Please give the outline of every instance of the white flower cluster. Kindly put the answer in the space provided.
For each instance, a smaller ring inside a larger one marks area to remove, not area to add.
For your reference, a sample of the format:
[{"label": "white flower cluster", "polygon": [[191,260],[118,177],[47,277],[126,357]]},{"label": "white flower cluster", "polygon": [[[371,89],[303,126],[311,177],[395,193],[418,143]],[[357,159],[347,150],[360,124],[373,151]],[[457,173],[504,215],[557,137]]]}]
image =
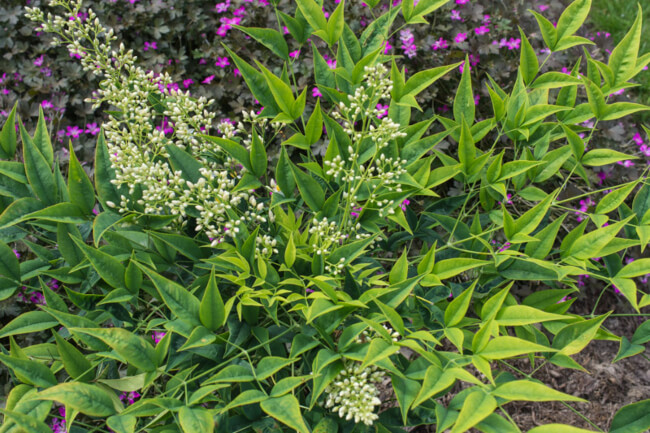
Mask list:
[{"label": "white flower cluster", "polygon": [[382,382],[385,378],[384,372],[375,366],[368,367],[361,369],[359,363],[353,363],[343,369],[325,391],[327,395],[325,406],[338,414],[342,418],[371,426],[378,416],[374,411],[376,406],[380,405],[379,392],[375,384]]},{"label": "white flower cluster", "polygon": [[311,226],[308,232],[311,234],[310,241],[314,252],[318,255],[325,255],[329,253],[329,250],[332,245],[338,245],[340,241],[344,240],[347,237],[337,229],[337,223],[334,221],[330,221],[325,217],[319,221],[316,217],[311,220]]}]

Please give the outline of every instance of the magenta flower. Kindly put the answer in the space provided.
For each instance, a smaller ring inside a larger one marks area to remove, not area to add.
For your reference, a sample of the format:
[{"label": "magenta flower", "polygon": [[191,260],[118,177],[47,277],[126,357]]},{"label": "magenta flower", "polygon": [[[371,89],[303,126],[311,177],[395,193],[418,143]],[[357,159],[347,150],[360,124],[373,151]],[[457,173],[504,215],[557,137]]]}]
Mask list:
[{"label": "magenta flower", "polygon": [[148,51],[149,49],[156,50],[157,48],[157,44],[155,41],[151,42],[144,41],[144,51]]},{"label": "magenta flower", "polygon": [[120,401],[122,401],[126,400],[128,405],[132,405],[141,395],[136,391],[132,392],[123,392],[119,397]]},{"label": "magenta flower", "polygon": [[217,66],[221,68],[224,68],[230,65],[229,59],[226,57],[217,57],[217,61],[215,62],[215,66]]},{"label": "magenta flower", "polygon": [[300,54],[300,50],[296,50],[294,51],[293,51],[289,53],[289,57],[294,58],[298,58],[299,54]]},{"label": "magenta flower", "polygon": [[388,54],[393,47],[390,43],[389,41],[386,41],[385,49],[384,50],[384,54]]},{"label": "magenta flower", "polygon": [[406,205],[407,207],[410,203],[410,200],[406,199],[400,204],[401,209],[404,211],[406,211]]},{"label": "magenta flower", "polygon": [[455,36],[454,41],[456,43],[460,43],[464,42],[467,38],[467,34],[466,32],[464,33],[460,32]]},{"label": "magenta flower", "polygon": [[638,132],[634,135],[633,140],[636,144],[640,146],[644,144],[644,141],[640,134]]},{"label": "magenta flower", "polygon": [[152,335],[152,338],[157,345],[160,341],[166,334],[167,333],[163,332],[154,331]]},{"label": "magenta flower", "polygon": [[47,100],[43,100],[41,104],[41,105],[43,109],[48,109],[53,108],[53,104],[49,101]]},{"label": "magenta flower", "polygon": [[204,84],[210,84],[213,80],[215,77],[215,75],[211,75],[207,77],[201,82]]},{"label": "magenta flower", "polygon": [[43,65],[44,59],[44,55],[39,56],[41,57],[36,58],[33,62],[34,65],[39,67]]},{"label": "magenta flower", "polygon": [[97,124],[98,123],[88,123],[86,126],[85,132],[92,135],[92,136],[96,136],[100,131],[100,129]]},{"label": "magenta flower", "polygon": [[507,48],[510,50],[519,49],[520,47],[521,40],[520,38],[514,39],[516,38],[510,38],[510,39],[506,44]]},{"label": "magenta flower", "polygon": [[19,258],[21,257],[20,253],[15,249],[13,249],[13,251],[16,257]]},{"label": "magenta flower", "polygon": [[479,27],[474,29],[475,34],[479,36],[489,33],[490,31],[489,27],[485,26],[487,25],[483,25]]},{"label": "magenta flower", "polygon": [[463,5],[469,3],[470,0],[456,0],[456,4],[461,5]]},{"label": "magenta flower", "polygon": [[312,95],[314,98],[318,97],[322,97],[322,94],[317,87],[314,87],[312,90]]},{"label": "magenta flower", "polygon": [[463,21],[462,17],[460,16],[460,12],[456,10],[452,10],[451,13],[451,20],[454,20]]},{"label": "magenta flower", "polygon": [[183,86],[185,89],[189,88],[193,83],[194,85],[194,80],[192,79],[186,79],[184,80],[183,81]]},{"label": "magenta flower", "polygon": [[66,136],[68,136],[73,138],[77,138],[85,131],[77,126],[67,126],[66,129]]},{"label": "magenta flower", "polygon": [[414,42],[414,36],[410,29],[405,29],[400,31],[400,39],[402,43],[401,47],[407,57],[411,58],[415,57],[417,51],[417,47]]},{"label": "magenta flower", "polygon": [[376,107],[380,112],[377,116],[378,119],[382,119],[382,118],[387,116],[388,114],[389,105],[385,104],[386,105],[378,104],[377,103]]},{"label": "magenta flower", "polygon": [[543,12],[549,8],[549,6],[547,5],[539,5],[538,7],[541,12]]},{"label": "magenta flower", "polygon": [[443,38],[440,38],[440,39],[434,42],[431,46],[431,48],[435,51],[439,49],[444,49],[449,47],[449,45],[447,41]]},{"label": "magenta flower", "polygon": [[230,1],[228,0],[228,1],[217,3],[215,7],[217,13],[222,13],[227,11],[230,6]]}]

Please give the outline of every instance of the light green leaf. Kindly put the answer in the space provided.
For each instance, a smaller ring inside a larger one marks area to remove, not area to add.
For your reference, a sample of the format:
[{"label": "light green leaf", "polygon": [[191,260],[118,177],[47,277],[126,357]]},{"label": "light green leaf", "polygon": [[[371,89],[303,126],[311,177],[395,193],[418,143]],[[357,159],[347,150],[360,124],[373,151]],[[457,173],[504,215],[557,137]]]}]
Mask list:
[{"label": "light green leaf", "polygon": [[599,200],[595,210],[596,213],[601,214],[606,214],[612,211],[617,209],[621,205],[636,186],[638,182],[634,181],[622,187],[613,190],[607,194],[601,199]]},{"label": "light green leaf", "polygon": [[125,284],[125,273],[126,269],[122,263],[113,256],[87,245],[81,240],[73,236],[72,239],[75,243],[82,251],[93,267],[106,283],[115,288],[122,289],[126,289]]},{"label": "light green leaf", "polygon": [[536,427],[528,431],[528,433],[595,433],[591,430],[587,430],[563,424],[548,424]]},{"label": "light green leaf", "polygon": [[422,403],[426,401],[438,393],[446,389],[455,383],[456,377],[453,372],[448,370],[444,371],[439,367],[435,365],[432,365],[427,368],[422,386],[415,400],[412,405],[412,408],[415,408]]},{"label": "light green leaf", "polygon": [[445,327],[452,327],[458,324],[465,316],[472,298],[473,292],[478,281],[476,279],[473,284],[461,294],[452,301],[447,307],[444,314]]},{"label": "light green leaf", "polygon": [[567,394],[557,391],[542,384],[528,380],[514,380],[501,385],[491,392],[492,395],[503,398],[510,401],[520,400],[521,401],[570,401],[587,402],[586,400]]},{"label": "light green leaf", "polygon": [[401,412],[404,425],[407,425],[407,419],[408,411],[411,405],[415,400],[416,397],[420,390],[420,386],[419,382],[395,375],[391,375],[391,381]]},{"label": "light green leaf", "polygon": [[300,433],[310,433],[309,429],[306,424],[301,414],[299,403],[295,396],[289,394],[279,397],[272,397],[261,402],[260,406],[265,413]]},{"label": "light green leaf", "polygon": [[615,414],[610,427],[610,433],[642,433],[646,431],[650,428],[650,400],[645,400],[627,405],[623,407]]},{"label": "light green leaf", "polygon": [[315,30],[327,30],[327,22],[324,14],[320,6],[313,0],[297,0],[296,3],[302,14],[314,31]]},{"label": "light green leaf", "polygon": [[552,347],[564,355],[572,355],[577,353],[587,346],[596,335],[602,324],[609,314],[610,313],[587,320],[581,321],[567,325],[559,331],[553,340]]},{"label": "light green leaf", "polygon": [[274,356],[267,356],[260,360],[255,370],[257,380],[262,380],[266,379],[274,374],[283,368],[295,362],[295,359],[288,359],[280,357]]},{"label": "light green leaf", "polygon": [[0,148],[3,152],[2,159],[13,159],[17,145],[17,136],[15,126],[15,122],[16,110],[18,103],[16,102],[13,107],[6,120],[0,133]]},{"label": "light green leaf", "polygon": [[448,259],[437,262],[434,266],[433,273],[442,280],[453,277],[468,270],[487,265],[490,262],[482,260],[466,258],[458,258],[454,259]]},{"label": "light green leaf", "polygon": [[371,365],[375,365],[379,362],[387,358],[395,353],[399,351],[399,346],[393,345],[389,343],[383,339],[379,338],[374,338],[376,339],[371,340],[369,347],[362,364],[360,368],[364,368]]},{"label": "light green leaf", "polygon": [[650,273],[650,258],[640,258],[642,259],[637,259],[623,267],[616,275],[617,278],[632,278],[642,276]]},{"label": "light green leaf", "polygon": [[637,16],[628,33],[614,49],[611,53],[608,64],[614,75],[614,86],[627,82],[636,75],[636,66],[642,31],[642,20],[643,12],[640,4],[638,4],[638,11]]},{"label": "light green leaf", "polygon": [[[565,88],[571,86],[576,86],[584,83],[579,78],[560,72],[551,71],[543,74],[534,81],[531,88],[536,89],[542,89]],[[558,103],[556,105],[564,105]]]},{"label": "light green leaf", "polygon": [[110,396],[108,392],[99,386],[83,383],[67,382],[47,389],[37,394],[37,398],[43,400],[52,400],[78,411],[86,415],[97,417],[107,417],[116,414],[121,408],[116,406],[114,399]]},{"label": "light green leaf", "polygon": [[71,328],[69,332],[76,333],[80,333],[92,336],[101,340],[114,350],[130,364],[145,371],[153,371],[157,368],[156,359],[153,346],[141,337],[137,336],[123,328]]},{"label": "light green leaf", "polygon": [[460,124],[464,118],[468,125],[473,125],[475,118],[475,103],[473,94],[468,56],[466,56],[465,65],[459,85],[454,99],[453,108],[453,112],[455,121]]},{"label": "light green leaf", "polygon": [[65,369],[71,377],[82,382],[86,382],[90,380],[94,377],[94,373],[92,365],[82,353],[70,343],[61,337],[57,332],[53,332],[56,342],[57,348]]},{"label": "light green leaf", "polygon": [[44,422],[34,418],[35,417],[27,415],[17,412],[13,412],[1,409],[0,408],[0,413],[5,414],[5,421],[3,426],[8,424],[8,421],[11,421],[20,428],[20,431],[25,431],[31,433],[51,433],[52,429],[47,426]]},{"label": "light green leaf", "polygon": [[290,62],[288,46],[282,34],[278,31],[273,29],[267,28],[245,27],[237,25],[233,25],[236,28],[247,34],[266,47],[281,58]]},{"label": "light green leaf", "polygon": [[79,207],[87,214],[91,214],[95,203],[95,195],[93,186],[88,176],[79,162],[74,152],[72,145],[70,143],[70,158],[68,172],[68,188],[70,195],[70,200]]},{"label": "light green leaf", "polygon": [[582,159],[582,164],[589,166],[601,166],[611,164],[619,161],[623,161],[628,160],[637,159],[637,157],[632,156],[610,149],[594,149],[585,153]]},{"label": "light green leaf", "polygon": [[108,427],[116,433],[134,433],[137,421],[137,418],[133,415],[126,414],[128,415],[114,415],[110,417],[106,420]]},{"label": "light green leaf", "polygon": [[199,313],[200,303],[198,299],[186,289],[178,284],[161,276],[152,270],[137,263],[142,271],[151,279],[159,293],[163,301],[175,316],[187,323],[196,326],[200,325]]},{"label": "light green leaf", "polygon": [[7,323],[0,331],[0,338],[42,331],[46,330],[58,325],[58,321],[52,318],[48,313],[41,311],[30,311],[24,313]]},{"label": "light green leaf", "polygon": [[39,362],[26,359],[17,358],[10,356],[0,354],[0,361],[12,370],[19,380],[28,384],[39,387],[48,387],[56,384],[57,380],[51,370],[45,365]]},{"label": "light green leaf", "polygon": [[539,71],[539,62],[536,53],[522,29],[519,27],[521,42],[520,65],[520,69],[522,73],[522,76],[526,85],[530,84]]},{"label": "light green leaf", "polygon": [[475,390],[469,393],[466,397],[459,415],[455,424],[450,433],[460,433],[465,432],[493,413],[497,406],[497,403],[495,398],[479,389],[475,388]]},{"label": "light green leaf", "polygon": [[591,5],[591,0],[574,0],[564,11],[560,17],[557,24],[557,37],[559,42],[568,37],[573,35],[583,24],[589,13]]},{"label": "light green leaf", "polygon": [[481,351],[477,353],[485,358],[492,360],[511,358],[512,357],[530,353],[556,351],[547,347],[518,338],[509,336],[500,336],[489,341],[485,348]]},{"label": "light green leaf", "polygon": [[562,320],[566,318],[564,315],[555,314],[527,306],[523,305],[513,305],[504,307],[497,315],[496,318],[500,326],[520,326],[556,320]]},{"label": "light green leaf", "polygon": [[194,407],[182,406],[178,413],[181,427],[184,433],[212,433],[214,430],[214,423],[213,418],[209,411],[202,407]]}]

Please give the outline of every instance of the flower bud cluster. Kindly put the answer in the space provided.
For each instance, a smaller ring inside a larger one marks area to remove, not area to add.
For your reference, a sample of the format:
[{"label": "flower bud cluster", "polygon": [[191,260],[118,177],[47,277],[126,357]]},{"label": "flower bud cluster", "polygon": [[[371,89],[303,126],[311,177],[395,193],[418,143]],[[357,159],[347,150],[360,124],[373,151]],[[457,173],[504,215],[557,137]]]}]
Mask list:
[{"label": "flower bud cluster", "polygon": [[352,420],[356,423],[363,423],[370,426],[379,417],[375,412],[375,407],[381,404],[376,384],[382,382],[385,378],[385,373],[374,365],[361,369],[359,363],[354,363],[345,367],[325,390],[327,396],[325,406],[346,420]]},{"label": "flower bud cluster", "polygon": [[337,224],[335,221],[331,221],[326,217],[319,221],[316,217],[311,220],[311,226],[308,231],[311,235],[310,240],[313,250],[316,255],[327,255],[332,245],[337,245],[347,237],[337,228]]}]

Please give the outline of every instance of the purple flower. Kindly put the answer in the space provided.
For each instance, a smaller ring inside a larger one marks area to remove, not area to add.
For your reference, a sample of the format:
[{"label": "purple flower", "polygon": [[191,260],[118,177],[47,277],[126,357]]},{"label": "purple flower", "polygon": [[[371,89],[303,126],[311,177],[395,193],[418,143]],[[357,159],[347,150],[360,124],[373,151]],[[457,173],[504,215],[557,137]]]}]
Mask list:
[{"label": "purple flower", "polygon": [[466,32],[464,33],[460,32],[455,36],[454,41],[456,43],[460,43],[464,42],[467,38],[467,34]]},{"label": "purple flower", "polygon": [[322,94],[317,87],[314,87],[312,90],[312,95],[314,98],[318,97],[322,97]]},{"label": "purple flower", "polygon": [[383,105],[381,104],[377,104],[376,107],[380,112],[377,116],[378,119],[382,119],[382,118],[387,116],[388,114],[389,105],[385,104]]},{"label": "purple flower", "polygon": [[296,50],[294,51],[293,51],[289,53],[289,57],[294,58],[298,58],[299,54],[300,54],[300,50]]},{"label": "purple flower", "polygon": [[201,82],[204,84],[210,84],[213,80],[215,77],[215,75],[211,75],[207,77]]},{"label": "purple flower", "polygon": [[16,257],[19,258],[21,257],[20,253],[15,249],[13,249],[13,251]]},{"label": "purple flower", "polygon": [[230,6],[230,1],[228,0],[228,1],[217,3],[215,7],[217,13],[222,13],[227,11]]},{"label": "purple flower", "polygon": [[410,200],[406,199],[400,204],[401,209],[404,211],[406,211],[406,206],[407,206],[411,203]]},{"label": "purple flower", "polygon": [[183,80],[183,86],[186,90],[188,88],[193,84],[194,84],[194,80],[192,79],[185,79],[187,80]]},{"label": "purple flower", "polygon": [[463,5],[469,3],[470,0],[456,0],[456,4]]},{"label": "purple flower", "polygon": [[35,66],[39,66],[39,67],[43,65],[44,57],[44,55],[41,55],[41,56],[34,60],[33,63]]},{"label": "purple flower", "polygon": [[454,20],[463,21],[462,17],[460,16],[460,12],[456,10],[452,10],[451,13],[451,20]]},{"label": "purple flower", "polygon": [[215,62],[215,66],[217,66],[221,68],[224,68],[230,65],[229,59],[226,57],[217,57],[217,61]]},{"label": "purple flower", "polygon": [[412,58],[416,55],[417,47],[414,42],[414,36],[410,29],[405,29],[400,31],[400,39],[402,43],[401,47],[407,57]]},{"label": "purple flower", "polygon": [[100,127],[98,127],[97,123],[89,123],[86,125],[86,129],[85,132],[92,135],[92,136],[96,136],[100,131]]},{"label": "purple flower", "polygon": [[127,405],[131,405],[142,395],[135,391],[133,392],[123,392],[119,397],[120,401],[124,401],[125,400],[127,401]]},{"label": "purple flower", "polygon": [[449,46],[448,42],[443,38],[440,38],[440,39],[434,42],[431,46],[431,47],[435,52],[435,50],[448,48]]},{"label": "purple flower", "polygon": [[640,146],[644,144],[644,141],[640,134],[638,132],[634,135],[633,140],[636,144]]},{"label": "purple flower", "polygon": [[144,41],[144,51],[148,51],[149,49],[156,50],[157,48],[157,44],[155,41],[151,42]]},{"label": "purple flower", "polygon": [[160,341],[166,334],[167,333],[163,332],[154,331],[152,335],[152,338],[157,345]]},{"label": "purple flower", "polygon": [[73,138],[77,138],[85,131],[77,126],[67,126],[66,129],[66,136],[68,136]]},{"label": "purple flower", "polygon": [[486,34],[490,32],[490,28],[485,25],[483,25],[479,27],[474,29],[476,35],[480,36]]}]

